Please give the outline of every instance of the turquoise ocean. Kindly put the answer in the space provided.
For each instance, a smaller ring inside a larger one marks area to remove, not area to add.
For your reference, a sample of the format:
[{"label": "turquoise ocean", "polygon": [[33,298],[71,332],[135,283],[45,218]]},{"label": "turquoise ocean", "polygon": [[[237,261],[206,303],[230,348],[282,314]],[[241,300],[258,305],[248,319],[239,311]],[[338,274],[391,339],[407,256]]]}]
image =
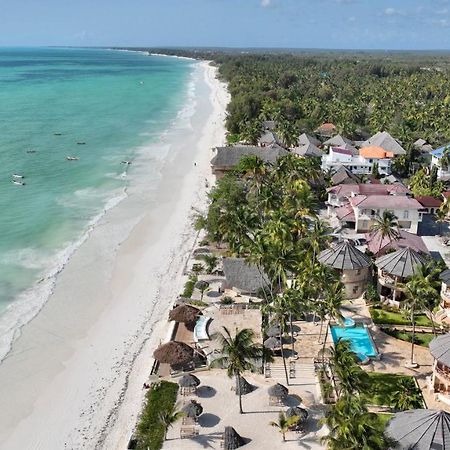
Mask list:
[{"label": "turquoise ocean", "polygon": [[[121,164],[123,160],[133,160],[143,148],[153,149],[163,133],[167,133],[189,100],[189,83],[194,67],[192,61],[123,51],[84,49],[0,49],[0,359],[4,354],[17,330],[38,311],[50,293],[52,285],[45,282],[57,273],[80,244],[85,234],[106,211],[123,199],[132,177],[133,165]],[[23,175],[24,186],[13,183],[13,174]],[[67,156],[79,158],[70,162]]]}]

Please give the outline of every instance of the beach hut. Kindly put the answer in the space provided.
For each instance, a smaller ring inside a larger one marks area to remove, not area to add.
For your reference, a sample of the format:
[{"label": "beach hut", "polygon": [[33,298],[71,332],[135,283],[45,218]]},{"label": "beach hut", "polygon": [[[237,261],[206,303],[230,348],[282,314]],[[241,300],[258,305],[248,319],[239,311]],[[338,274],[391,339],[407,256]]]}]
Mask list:
[{"label": "beach hut", "polygon": [[390,447],[397,450],[424,450],[437,449],[444,450],[450,448],[450,414],[444,411],[431,410],[427,409],[418,409],[396,413],[389,422],[385,432],[386,436],[396,442]]},{"label": "beach hut", "polygon": [[287,397],[289,393],[288,388],[287,388],[283,385],[279,383],[277,383],[269,388],[268,390],[269,396],[269,404],[272,405],[280,405]]},{"label": "beach hut", "polygon": [[277,337],[272,336],[265,340],[263,346],[264,344],[264,347],[273,351],[281,348],[282,344],[279,338]]},{"label": "beach hut", "polygon": [[250,393],[255,389],[254,386],[249,383],[244,377],[240,376],[241,377],[237,377],[236,381],[235,390],[237,396],[240,392],[241,395],[246,395]]},{"label": "beach hut", "polygon": [[196,388],[200,385],[200,380],[195,376],[191,374],[184,374],[178,381],[179,387],[180,385],[180,390],[182,395],[188,395],[196,392]]},{"label": "beach hut", "polygon": [[262,289],[266,288],[270,283],[268,277],[263,273],[260,270],[256,265],[250,264],[243,258],[223,258],[223,266],[224,274],[226,279],[225,284],[225,288],[232,289],[242,294],[257,294]]},{"label": "beach hut", "polygon": [[308,411],[305,409],[297,406],[295,407],[291,407],[287,409],[285,414],[287,418],[295,417],[299,417],[295,424],[291,427],[290,428],[291,430],[296,431],[300,430],[306,421],[308,417]]},{"label": "beach hut", "polygon": [[434,391],[437,395],[439,399],[448,403],[450,402],[450,333],[445,334],[435,338],[430,342],[429,347],[430,352],[434,359],[431,386]]},{"label": "beach hut", "polygon": [[169,319],[174,321],[179,322],[185,323],[188,327],[193,327],[195,324],[198,318],[202,313],[200,310],[190,305],[185,304],[181,304],[170,311],[169,315]]},{"label": "beach hut", "polygon": [[355,247],[350,241],[343,241],[321,252],[319,256],[319,262],[332,268],[340,274],[341,280],[345,288],[346,298],[353,299],[360,297],[365,291],[369,281],[371,273],[370,269],[372,263],[370,257],[366,255]]},{"label": "beach hut", "polygon": [[233,427],[227,426],[224,431],[222,441],[222,447],[226,450],[233,450],[238,448],[246,444],[245,440],[239,435]]},{"label": "beach hut", "polygon": [[203,408],[201,404],[194,400],[191,400],[191,401],[184,405],[181,409],[181,410],[187,418],[196,420],[203,412]]},{"label": "beach hut", "polygon": [[397,285],[402,283],[407,279],[416,274],[418,267],[426,264],[427,260],[424,255],[408,247],[407,247],[385,255],[375,260],[375,264],[378,270],[378,290],[382,299],[389,301],[394,305],[398,307],[398,302],[401,298],[402,292]]},{"label": "beach hut", "polygon": [[164,364],[168,364],[172,367],[181,367],[185,366],[190,363],[193,362],[195,350],[191,347],[185,343],[176,341],[171,341],[160,346],[155,350],[154,354],[154,358],[160,362]]},{"label": "beach hut", "polygon": [[279,325],[277,324],[275,324],[271,326],[271,327],[267,329],[266,333],[268,337],[279,337],[281,332],[281,329]]}]

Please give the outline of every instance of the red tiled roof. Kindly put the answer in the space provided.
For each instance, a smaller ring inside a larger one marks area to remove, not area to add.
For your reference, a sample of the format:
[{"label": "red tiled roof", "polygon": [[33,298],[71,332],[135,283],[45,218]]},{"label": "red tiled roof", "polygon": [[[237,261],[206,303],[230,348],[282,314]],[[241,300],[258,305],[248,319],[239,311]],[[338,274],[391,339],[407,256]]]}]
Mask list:
[{"label": "red tiled roof", "polygon": [[335,209],[335,212],[338,219],[341,220],[349,222],[355,222],[355,216],[354,211],[350,204],[348,204],[341,207]]},{"label": "red tiled roof", "polygon": [[381,233],[368,233],[365,235],[369,251],[379,256],[385,253],[390,249],[394,249],[396,250],[407,247],[411,248],[417,252],[425,253],[428,254],[429,252],[424,242],[421,237],[403,230],[399,230],[400,238],[397,240],[390,241],[388,237],[385,237],[382,241],[380,246],[381,237]]},{"label": "red tiled roof", "polygon": [[418,210],[423,208],[421,204],[416,200],[406,196],[398,195],[374,195],[368,196],[362,195],[359,195],[349,198],[350,204],[353,206],[358,206],[359,208],[384,209],[389,209],[393,210],[398,209],[416,209]]},{"label": "red tiled roof", "polygon": [[394,184],[390,185],[386,184],[339,184],[341,185],[334,186],[328,189],[328,193],[329,192],[339,195],[340,197],[351,196],[352,194],[369,196],[374,195],[402,194],[406,194],[410,192],[404,185],[400,184]]},{"label": "red tiled roof", "polygon": [[345,148],[339,147],[333,147],[332,150],[335,153],[343,154],[352,156],[353,154],[354,153],[350,150]]},{"label": "red tiled roof", "polygon": [[438,207],[442,204],[442,200],[437,199],[431,196],[415,196],[415,198],[422,206],[427,207]]}]

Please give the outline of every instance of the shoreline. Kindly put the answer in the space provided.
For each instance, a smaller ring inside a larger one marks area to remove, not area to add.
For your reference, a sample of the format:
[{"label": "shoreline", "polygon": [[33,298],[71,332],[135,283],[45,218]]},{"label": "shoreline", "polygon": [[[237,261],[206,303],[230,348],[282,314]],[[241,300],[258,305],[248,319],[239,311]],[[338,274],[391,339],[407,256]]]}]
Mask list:
[{"label": "shoreline", "polygon": [[[179,140],[170,144],[176,149],[166,158],[162,172],[164,176],[158,188],[158,198],[147,200],[146,214],[137,222],[129,219],[124,203],[134,211],[141,205],[127,199],[106,213],[57,278],[53,294],[37,316],[24,327],[11,352],[0,366],[0,394],[4,408],[0,416],[0,444],[9,448],[124,448],[123,442],[127,441],[140,411],[143,397],[142,382],[147,379],[151,368],[150,356],[166,330],[168,312],[183,284],[184,261],[192,247],[196,234],[191,225],[191,206],[203,208],[206,203],[205,179],[212,180],[209,163],[212,153],[206,149],[223,143],[225,135],[223,122],[228,95],[220,82],[213,78],[217,70],[204,61],[197,64],[203,78],[196,83],[196,110],[191,120],[191,129],[184,142]],[[128,238],[118,244],[116,251],[110,247],[123,227],[130,229]],[[201,89],[209,91],[207,97],[201,94]]]}]

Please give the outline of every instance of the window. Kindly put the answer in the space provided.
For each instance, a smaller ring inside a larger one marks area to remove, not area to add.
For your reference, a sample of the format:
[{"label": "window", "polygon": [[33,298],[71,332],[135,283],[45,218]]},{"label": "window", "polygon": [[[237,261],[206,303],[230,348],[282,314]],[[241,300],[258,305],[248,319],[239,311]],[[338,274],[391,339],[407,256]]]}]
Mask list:
[{"label": "window", "polygon": [[354,286],[353,289],[353,294],[357,294],[359,290],[359,287],[358,286]]},{"label": "window", "polygon": [[403,213],[403,219],[408,219],[409,217],[409,211],[407,210],[406,209]]}]

